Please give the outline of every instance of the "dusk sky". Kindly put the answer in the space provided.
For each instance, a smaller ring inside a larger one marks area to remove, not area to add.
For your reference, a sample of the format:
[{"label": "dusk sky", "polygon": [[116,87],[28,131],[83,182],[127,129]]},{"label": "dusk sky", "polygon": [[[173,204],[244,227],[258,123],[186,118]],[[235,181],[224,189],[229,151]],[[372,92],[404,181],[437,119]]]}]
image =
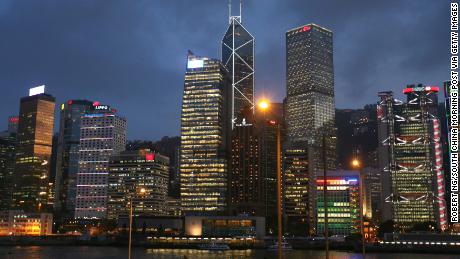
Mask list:
[{"label": "dusk sky", "polygon": [[[156,140],[166,135],[179,136],[181,103],[187,51],[192,50],[196,55],[220,58],[220,42],[228,24],[227,0],[142,0],[106,1],[0,0],[0,86],[2,95],[0,103],[0,130],[7,128],[7,116],[19,114],[19,97],[27,96],[29,87],[45,84],[49,93],[57,98],[57,106],[69,99],[86,99],[114,106],[128,121],[128,139],[143,139]],[[357,0],[353,1],[335,0],[244,0],[243,5],[242,25],[256,38],[255,56],[256,68],[255,76],[256,98],[263,94],[276,102],[285,97],[285,31],[307,23],[314,23],[332,30],[334,34],[335,99],[337,108],[360,108],[365,104],[377,102],[377,91],[392,90],[400,95],[405,84],[420,83],[440,86],[449,76],[450,1],[444,0]],[[235,15],[239,1],[233,0]]]}]

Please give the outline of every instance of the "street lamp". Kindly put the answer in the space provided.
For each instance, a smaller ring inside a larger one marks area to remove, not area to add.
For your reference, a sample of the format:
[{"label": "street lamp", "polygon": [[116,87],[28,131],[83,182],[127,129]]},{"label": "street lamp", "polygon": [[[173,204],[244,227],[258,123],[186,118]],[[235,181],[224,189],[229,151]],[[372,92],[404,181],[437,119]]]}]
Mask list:
[{"label": "street lamp", "polygon": [[[130,206],[129,224],[129,236],[128,253],[128,259],[131,259],[131,255],[132,239],[132,220],[133,204],[132,206],[133,200],[133,195],[134,197],[137,193],[136,191],[135,193],[130,195],[130,202],[129,200]],[[145,188],[141,188],[138,192],[142,195],[146,192]]]},{"label": "street lamp", "polygon": [[[278,236],[277,238],[278,242],[277,246],[278,253],[278,258],[282,258],[282,217],[281,210],[282,212],[281,203],[281,152],[280,129],[280,123],[273,120],[269,120],[268,123],[269,125],[276,126],[277,142],[277,166],[276,164],[277,172],[277,214]],[[269,101],[263,100],[258,103],[259,108],[264,111],[269,108]]]},{"label": "street lamp", "polygon": [[365,258],[365,242],[364,221],[364,205],[363,188],[364,184],[363,183],[364,179],[364,175],[361,164],[360,160],[356,158],[354,158],[351,163],[353,168],[359,169],[360,177],[359,185],[359,189],[360,195],[359,193],[360,205],[360,221],[362,241],[362,250],[363,258]]}]

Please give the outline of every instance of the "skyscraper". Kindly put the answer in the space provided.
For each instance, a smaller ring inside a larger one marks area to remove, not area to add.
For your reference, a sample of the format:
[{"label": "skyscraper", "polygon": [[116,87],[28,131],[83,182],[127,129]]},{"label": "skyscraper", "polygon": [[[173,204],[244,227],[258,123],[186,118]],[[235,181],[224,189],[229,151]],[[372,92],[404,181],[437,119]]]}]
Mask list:
[{"label": "skyscraper", "polygon": [[70,100],[65,103],[61,104],[60,115],[60,121],[57,148],[56,176],[55,183],[55,194],[54,209],[64,213],[64,217],[71,219],[74,218],[76,195],[76,180],[78,171],[79,153],[80,135],[81,117],[85,114],[91,111],[93,107],[93,103],[86,100]]},{"label": "skyscraper", "polygon": [[8,119],[8,130],[0,133],[0,210],[6,210],[10,208],[12,204],[12,194],[14,187],[13,183],[14,175],[15,153],[16,136],[17,130],[17,126],[19,119],[17,116],[10,116]]},{"label": "skyscraper", "polygon": [[254,74],[255,70],[254,65],[254,37],[246,30],[242,24],[241,7],[241,1],[240,4],[240,12],[239,16],[231,16],[231,6],[229,3],[229,26],[222,40],[222,62],[229,72],[229,74],[231,81],[231,113],[232,127],[238,122],[236,121],[242,110],[248,107],[252,108],[254,104]]},{"label": "skyscraper", "polygon": [[118,115],[116,110],[107,105],[101,105],[95,102],[93,110],[81,116],[79,155],[79,167],[77,176],[75,214],[75,218],[84,218],[88,219],[95,218],[99,219],[107,217],[107,196],[109,165],[109,160],[111,156],[124,150],[126,143],[126,119]]},{"label": "skyscraper", "polygon": [[287,88],[286,113],[287,139],[288,143],[302,142],[315,147],[314,162],[314,169],[322,168],[322,163],[320,163],[320,150],[322,146],[322,136],[326,135],[328,139],[326,148],[327,152],[327,164],[330,169],[335,169],[335,140],[332,140],[336,133],[334,126],[335,115],[334,92],[333,53],[332,32],[315,24],[310,24],[292,29],[286,32],[286,82]]},{"label": "skyscraper", "polygon": [[[308,172],[302,172],[302,189],[308,191],[302,195],[308,197],[308,202],[305,209],[308,215],[302,216],[309,218],[310,227],[317,225],[314,221],[316,214],[315,210],[316,202],[316,174],[321,172],[324,167],[323,158],[323,149],[326,154],[325,158],[327,170],[335,170],[336,156],[336,142],[334,90],[333,53],[332,31],[315,24],[309,24],[286,31],[286,80],[287,94],[285,108],[285,117],[287,138],[286,149],[290,151],[291,157],[298,153],[303,155],[291,161],[308,159]],[[304,201],[304,197],[297,197],[298,201]],[[299,168],[292,171],[300,173]],[[299,203],[297,207],[303,207]]]},{"label": "skyscraper", "polygon": [[13,197],[15,207],[31,212],[46,210],[46,204],[48,203],[49,181],[49,167],[52,148],[52,144],[54,120],[55,98],[48,94],[44,93],[44,85],[30,89],[29,96],[21,98],[17,136],[16,153],[15,174],[14,172],[15,186]]},{"label": "skyscraper", "polygon": [[447,225],[444,180],[444,175],[442,167],[442,154],[440,142],[440,127],[437,115],[437,97],[438,87],[424,86],[420,84],[407,86],[403,91],[407,96],[407,103],[395,99],[392,92],[379,92],[380,101],[377,110],[379,125],[379,162],[382,173],[383,201],[382,206],[383,221],[392,219],[404,230],[410,229],[414,224],[431,221],[437,222],[440,229],[446,229]]},{"label": "skyscraper", "polygon": [[[167,206],[166,201],[168,190],[169,158],[158,153],[154,153],[147,149],[135,151],[124,151],[111,157],[109,164],[108,191],[108,219],[117,219],[121,216],[129,216],[129,201],[132,197],[133,205],[133,215],[167,215]],[[141,189],[145,189],[143,193],[139,193]]]},{"label": "skyscraper", "polygon": [[263,215],[262,188],[262,176],[260,170],[260,164],[259,141],[257,134],[257,130],[253,120],[246,121],[244,118],[241,124],[235,124],[232,133],[232,152],[230,180],[229,193],[230,199],[231,213],[236,214]]},{"label": "skyscraper", "polygon": [[227,69],[222,64],[219,60],[196,56],[189,52],[187,59],[182,106],[181,125],[180,170],[180,181],[181,205],[185,215],[196,214],[223,214],[227,208],[228,176],[228,160],[230,151],[231,113],[229,107],[231,94]]},{"label": "skyscraper", "polygon": [[263,216],[265,216],[268,231],[272,233],[276,230],[277,215],[276,211],[277,195],[276,191],[277,185],[277,161],[277,154],[276,150],[277,144],[277,126],[266,122],[273,121],[278,122],[280,126],[281,140],[281,146],[284,146],[285,139],[284,107],[283,103],[271,103],[269,109],[259,109],[259,106],[255,106],[256,112],[255,111],[257,130],[257,134],[259,138],[260,162],[261,185],[262,199],[264,210]]},{"label": "skyscraper", "polygon": [[284,213],[283,214],[286,226],[286,231],[293,234],[304,235],[313,229],[315,216],[313,217],[314,213],[313,206],[309,206],[309,193],[310,185],[308,154],[308,150],[303,147],[294,147],[292,145],[284,150],[283,159],[283,176],[282,180],[283,184],[283,208]]}]

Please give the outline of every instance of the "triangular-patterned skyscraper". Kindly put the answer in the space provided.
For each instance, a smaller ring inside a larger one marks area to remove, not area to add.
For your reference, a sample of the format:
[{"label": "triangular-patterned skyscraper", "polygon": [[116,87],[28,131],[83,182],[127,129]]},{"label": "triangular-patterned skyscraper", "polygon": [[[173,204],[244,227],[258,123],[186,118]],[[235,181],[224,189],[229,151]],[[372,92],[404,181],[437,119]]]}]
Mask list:
[{"label": "triangular-patterned skyscraper", "polygon": [[241,22],[241,1],[240,3],[240,16],[231,16],[231,4],[229,4],[229,26],[222,40],[222,62],[228,70],[231,77],[232,85],[232,112],[231,116],[232,120],[232,127],[236,123],[236,119],[245,106],[252,108],[254,104],[254,38],[243,26]]}]

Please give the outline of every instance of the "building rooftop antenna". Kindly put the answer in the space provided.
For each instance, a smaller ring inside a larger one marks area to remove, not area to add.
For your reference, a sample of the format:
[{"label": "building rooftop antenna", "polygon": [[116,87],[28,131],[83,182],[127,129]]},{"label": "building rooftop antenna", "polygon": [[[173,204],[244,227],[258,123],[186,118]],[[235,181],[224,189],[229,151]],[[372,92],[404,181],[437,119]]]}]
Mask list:
[{"label": "building rooftop antenna", "polygon": [[229,20],[229,24],[231,24],[233,19],[237,20],[240,24],[241,22],[242,5],[242,0],[240,0],[239,11],[239,16],[232,16],[232,5],[231,0],[229,0],[228,6]]},{"label": "building rooftop antenna", "polygon": [[241,16],[242,12],[242,0],[240,0],[239,11],[239,16],[240,24],[242,21],[242,14]]}]

